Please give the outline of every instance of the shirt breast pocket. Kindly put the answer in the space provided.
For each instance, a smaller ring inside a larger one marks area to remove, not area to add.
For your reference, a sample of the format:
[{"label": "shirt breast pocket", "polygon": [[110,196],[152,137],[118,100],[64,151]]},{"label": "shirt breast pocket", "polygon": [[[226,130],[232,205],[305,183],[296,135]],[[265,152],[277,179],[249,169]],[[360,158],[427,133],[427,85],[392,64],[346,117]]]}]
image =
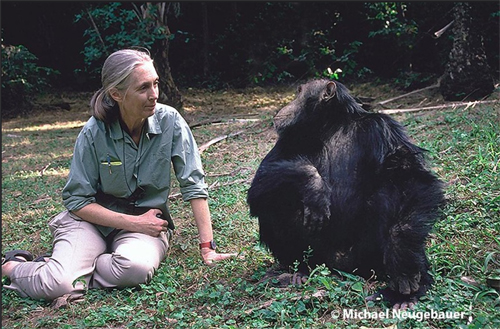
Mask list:
[{"label": "shirt breast pocket", "polygon": [[100,173],[101,189],[104,193],[113,195],[117,197],[126,197],[128,190],[127,184],[124,171],[124,165],[120,162],[116,161],[111,163],[105,162],[100,163]]}]

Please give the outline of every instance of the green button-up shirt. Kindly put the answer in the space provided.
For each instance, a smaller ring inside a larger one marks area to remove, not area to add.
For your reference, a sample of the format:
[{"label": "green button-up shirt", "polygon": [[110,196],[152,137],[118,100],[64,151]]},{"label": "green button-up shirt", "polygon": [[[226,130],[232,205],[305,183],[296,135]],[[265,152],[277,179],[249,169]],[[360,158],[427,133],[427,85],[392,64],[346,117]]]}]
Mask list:
[{"label": "green button-up shirt", "polygon": [[[138,188],[144,193],[134,202],[136,207],[153,208],[160,209],[169,220],[168,201],[171,178],[171,163],[184,200],[209,197],[197,145],[187,123],[175,109],[166,105],[158,104],[154,115],[148,118],[141,136],[139,145],[135,144],[130,135],[122,129],[118,120],[108,125],[92,116],[79,133],[76,141],[68,179],[62,193],[64,206],[70,211],[78,210],[91,203],[96,202],[96,194],[101,193],[118,198],[129,198]],[[114,229],[97,225],[101,232],[106,235]]]}]

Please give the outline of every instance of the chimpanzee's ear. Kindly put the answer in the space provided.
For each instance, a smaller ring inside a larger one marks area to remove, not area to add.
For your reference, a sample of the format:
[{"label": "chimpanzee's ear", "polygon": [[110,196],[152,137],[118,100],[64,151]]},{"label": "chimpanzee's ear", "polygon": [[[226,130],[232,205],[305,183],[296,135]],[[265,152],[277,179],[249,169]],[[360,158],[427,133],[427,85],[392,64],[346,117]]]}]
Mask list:
[{"label": "chimpanzee's ear", "polygon": [[337,87],[335,83],[333,82],[328,82],[325,88],[325,90],[323,94],[323,100],[328,101],[334,97],[336,93]]}]

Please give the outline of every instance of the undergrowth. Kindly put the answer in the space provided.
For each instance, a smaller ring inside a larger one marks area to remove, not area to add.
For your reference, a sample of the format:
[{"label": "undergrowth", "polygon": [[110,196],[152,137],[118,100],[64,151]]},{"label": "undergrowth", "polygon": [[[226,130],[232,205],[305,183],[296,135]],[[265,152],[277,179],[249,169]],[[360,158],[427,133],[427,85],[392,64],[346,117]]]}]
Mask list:
[{"label": "undergrowth", "polygon": [[[250,90],[224,93],[186,91],[187,113],[198,121],[219,116],[227,119],[220,123],[192,128],[199,145],[215,137],[243,130],[240,134],[209,147],[202,155],[210,191],[210,205],[216,241],[222,252],[238,252],[239,257],[208,267],[203,264],[199,255],[197,233],[188,205],[178,199],[171,200],[171,210],[177,226],[168,255],[150,283],[133,289],[90,290],[81,303],[71,303],[65,308],[53,309],[48,302],[20,298],[12,291],[2,288],[2,328],[360,328],[500,328],[500,293],[486,284],[486,278],[500,270],[500,111],[498,104],[415,113],[395,116],[405,125],[417,144],[427,149],[432,168],[446,184],[446,204],[428,242],[428,253],[435,284],[411,312],[395,314],[384,304],[364,301],[380,284],[344,273],[341,277],[323,267],[317,268],[306,284],[300,287],[277,288],[272,284],[259,281],[274,261],[268,252],[259,246],[257,220],[248,216],[246,192],[260,161],[273,145],[272,115],[293,96],[291,91]],[[87,116],[81,112],[47,112],[25,119],[2,122],[2,250],[27,249],[38,255],[50,249],[51,239],[47,224],[49,218],[63,210],[60,194],[67,176],[74,141]]]}]

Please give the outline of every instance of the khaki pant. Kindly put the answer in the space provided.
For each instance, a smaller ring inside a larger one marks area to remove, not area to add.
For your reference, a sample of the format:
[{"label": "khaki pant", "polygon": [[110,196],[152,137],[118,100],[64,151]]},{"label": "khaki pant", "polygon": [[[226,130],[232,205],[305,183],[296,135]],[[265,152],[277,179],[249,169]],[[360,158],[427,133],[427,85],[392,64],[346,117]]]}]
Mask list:
[{"label": "khaki pant", "polygon": [[157,238],[142,234],[120,230],[112,232],[108,237],[104,237],[94,225],[83,220],[68,211],[64,211],[50,220],[49,226],[54,239],[52,256],[48,262],[24,262],[15,267],[10,278],[11,284],[4,288],[16,290],[21,296],[39,299],[52,300],[65,294],[82,295],[87,288],[93,288],[130,287],[149,282],[160,263],[165,257],[169,246],[168,234],[164,232]]}]

